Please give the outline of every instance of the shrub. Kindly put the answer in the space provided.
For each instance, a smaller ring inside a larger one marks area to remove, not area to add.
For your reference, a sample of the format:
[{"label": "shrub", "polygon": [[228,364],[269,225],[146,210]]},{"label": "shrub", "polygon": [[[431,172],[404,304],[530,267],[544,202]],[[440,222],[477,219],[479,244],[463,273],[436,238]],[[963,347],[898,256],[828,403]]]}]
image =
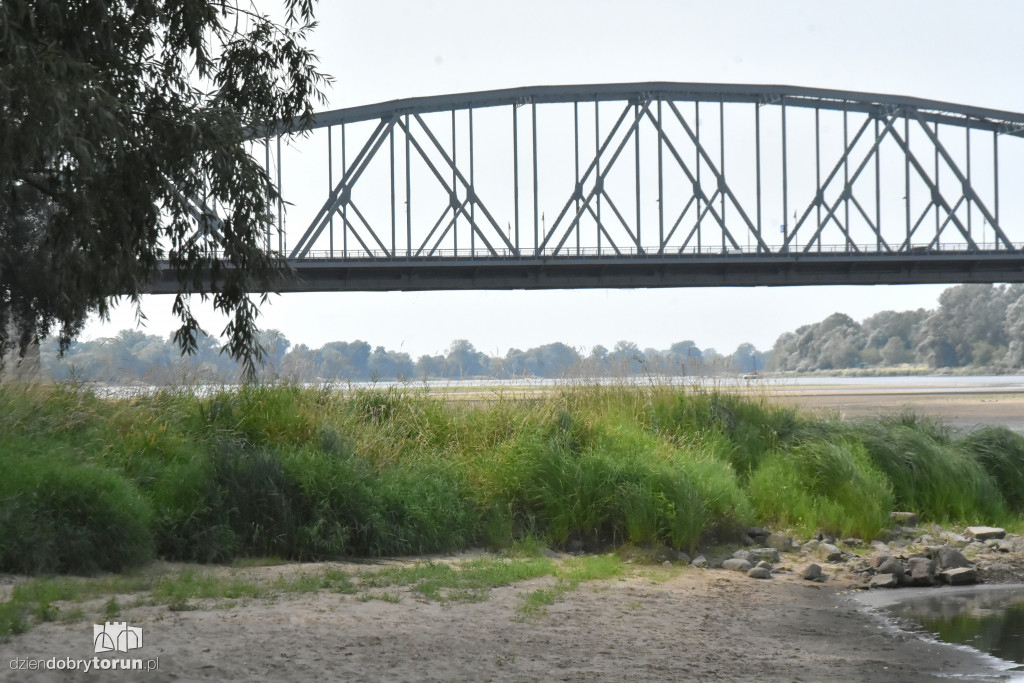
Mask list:
[{"label": "shrub", "polygon": [[150,531],[151,509],[134,486],[117,473],[93,465],[77,463],[66,457],[36,453],[25,455],[13,453],[24,443],[20,439],[10,438],[0,449],[0,460],[4,474],[0,479],[0,571],[20,573],[69,573],[88,574],[100,571],[118,571],[142,564],[153,557],[153,541]]}]

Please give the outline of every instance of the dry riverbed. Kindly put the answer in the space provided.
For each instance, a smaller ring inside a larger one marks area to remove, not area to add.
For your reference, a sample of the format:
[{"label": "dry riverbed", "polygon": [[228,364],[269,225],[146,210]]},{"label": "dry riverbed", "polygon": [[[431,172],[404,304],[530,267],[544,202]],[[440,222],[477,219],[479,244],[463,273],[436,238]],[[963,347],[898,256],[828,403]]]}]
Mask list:
[{"label": "dry riverbed", "polygon": [[[77,604],[85,612],[77,619],[42,623],[0,645],[3,665],[0,680],[23,681],[147,680],[348,681],[636,681],[924,681],[991,672],[982,657],[898,631],[854,598],[867,579],[851,570],[852,561],[828,563],[804,552],[784,553],[770,580],[757,580],[734,570],[626,563],[619,576],[586,582],[560,593],[552,575],[490,589],[482,602],[429,600],[409,585],[343,592],[328,589],[299,593],[278,589],[256,598],[191,600],[176,605],[154,604],[127,593],[115,597],[122,607],[115,619],[144,630],[144,649],[114,656],[158,660],[158,670],[147,672],[58,672],[10,670],[11,661],[92,658],[93,620],[101,621],[107,596]],[[424,562],[411,559],[379,565],[311,564],[245,568],[196,568],[222,578],[271,586],[339,573],[352,575]],[[802,579],[802,571],[812,561],[820,562],[828,579],[823,584]],[[546,590],[556,598],[537,610],[523,610],[530,596]],[[455,565],[482,557],[474,554],[430,560]],[[183,567],[157,564],[149,572],[179,574]],[[581,558],[562,557],[556,567]]]}]

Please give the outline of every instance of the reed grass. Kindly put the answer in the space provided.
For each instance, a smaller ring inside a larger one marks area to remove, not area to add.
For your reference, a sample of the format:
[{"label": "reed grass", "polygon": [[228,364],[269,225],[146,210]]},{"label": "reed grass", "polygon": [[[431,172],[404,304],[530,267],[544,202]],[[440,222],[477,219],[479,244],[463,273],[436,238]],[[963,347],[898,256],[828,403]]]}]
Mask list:
[{"label": "reed grass", "polygon": [[1011,523],[1024,511],[1024,437],[999,429],[983,429],[956,441],[942,424],[908,414],[851,425],[806,416],[762,397],[733,395],[717,389],[578,385],[522,400],[497,393],[487,402],[449,401],[412,388],[342,392],[285,385],[226,390],[203,396],[184,388],[124,398],[101,398],[79,386],[0,386],[0,571],[35,574],[121,571],[154,558],[228,563],[249,557],[313,560],[443,552],[484,545],[494,548],[537,546],[597,550],[625,543],[687,549],[737,538],[747,524],[765,524],[871,538],[885,530],[890,509],[908,509],[934,522]]}]

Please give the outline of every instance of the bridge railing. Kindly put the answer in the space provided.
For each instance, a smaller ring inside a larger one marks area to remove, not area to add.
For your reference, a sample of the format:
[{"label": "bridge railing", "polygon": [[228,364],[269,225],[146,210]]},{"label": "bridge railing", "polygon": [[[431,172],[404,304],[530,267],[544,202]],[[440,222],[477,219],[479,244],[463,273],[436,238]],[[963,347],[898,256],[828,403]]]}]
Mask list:
[{"label": "bridge railing", "polygon": [[[368,260],[397,261],[422,260],[497,260],[641,258],[708,257],[722,258],[747,257],[780,258],[846,255],[864,255],[901,257],[934,254],[1004,254],[1008,251],[1005,245],[995,242],[981,242],[971,245],[966,243],[912,244],[909,249],[879,252],[876,244],[841,245],[815,245],[812,250],[805,251],[796,244],[791,252],[778,250],[765,252],[754,246],[731,247],[723,251],[720,247],[688,247],[684,249],[659,252],[657,248],[641,249],[634,247],[622,247],[617,253],[607,248],[587,247],[557,250],[551,248],[540,250],[523,250],[497,249],[494,253],[468,249],[439,249],[427,254],[403,253],[394,255],[382,250],[350,250],[344,254],[322,250],[312,250],[296,262],[317,261],[330,261],[334,262]],[[1012,244],[1016,251],[1024,252],[1024,243]]]}]

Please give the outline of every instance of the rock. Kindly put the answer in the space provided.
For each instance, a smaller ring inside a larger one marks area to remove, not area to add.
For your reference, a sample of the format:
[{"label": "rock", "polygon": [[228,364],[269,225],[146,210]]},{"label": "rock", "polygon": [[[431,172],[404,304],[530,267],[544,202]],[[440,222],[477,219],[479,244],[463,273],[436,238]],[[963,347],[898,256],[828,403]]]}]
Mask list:
[{"label": "rock", "polygon": [[897,558],[888,557],[876,567],[877,574],[894,575],[898,581],[902,581],[905,574],[905,570],[903,565]]},{"label": "rock", "polygon": [[929,545],[933,543],[934,539],[932,535],[928,534],[924,534],[917,539],[917,543],[924,545]]},{"label": "rock", "polygon": [[687,553],[680,551],[676,552],[676,561],[686,564],[691,564],[691,559]]},{"label": "rock", "polygon": [[820,542],[816,540],[812,540],[805,543],[801,546],[801,551],[805,553],[810,553],[816,550],[819,546]]},{"label": "rock", "polygon": [[1024,538],[1016,535],[1012,535],[998,541],[998,550],[1002,552],[1020,553],[1024,553]]},{"label": "rock", "polygon": [[746,560],[751,560],[750,552],[748,550],[740,549],[735,551],[731,557],[734,558]]},{"label": "rock", "polygon": [[869,588],[896,588],[899,584],[899,582],[895,575],[891,574],[880,574],[873,577],[872,578],[869,583]]},{"label": "rock", "polygon": [[673,566],[672,562],[668,560],[666,560],[663,562],[663,566],[665,567],[669,567],[669,568]]},{"label": "rock", "polygon": [[888,553],[878,552],[871,556],[868,560],[869,568],[876,569],[892,557]]},{"label": "rock", "polygon": [[707,568],[709,563],[707,559],[703,555],[699,555],[690,562],[691,566],[698,568]]},{"label": "rock", "polygon": [[938,577],[942,582],[951,585],[967,585],[977,583],[978,579],[976,570],[968,567],[959,567],[957,568],[947,569],[939,572]]},{"label": "rock", "polygon": [[759,579],[770,579],[772,576],[770,569],[758,565],[748,570],[747,575],[752,578]]},{"label": "rock", "polygon": [[823,575],[822,569],[820,565],[812,563],[805,568],[802,574],[802,579],[807,580],[816,581],[821,579]]},{"label": "rock", "polygon": [[722,563],[722,568],[728,570],[745,572],[751,569],[752,565],[748,560],[739,558],[729,558]]},{"label": "rock", "polygon": [[920,522],[919,516],[912,512],[891,512],[890,515],[891,519],[899,526],[905,526],[916,527]]},{"label": "rock", "polygon": [[795,543],[791,537],[777,533],[770,533],[763,545],[767,547],[772,548],[782,552],[790,552],[794,550]]},{"label": "rock", "polygon": [[773,569],[772,564],[763,560],[758,562],[755,566],[755,568],[762,568],[770,570]]},{"label": "rock", "polygon": [[753,562],[764,560],[770,562],[777,563],[781,561],[781,557],[779,552],[777,549],[769,547],[749,549],[747,559]]},{"label": "rock", "polygon": [[970,567],[971,564],[958,549],[950,546],[945,546],[939,550],[937,555],[938,565],[939,569],[946,569],[965,568]]},{"label": "rock", "polygon": [[985,541],[1004,538],[1007,532],[1002,528],[982,526],[976,527],[968,527],[965,532],[966,537],[982,541]]},{"label": "rock", "polygon": [[907,566],[905,576],[905,581],[911,585],[916,586],[930,586],[935,584],[935,569],[936,561],[926,557],[913,557],[907,560]]},{"label": "rock", "polygon": [[740,536],[740,541],[743,545],[750,546],[757,545],[756,541],[748,535],[743,532]]},{"label": "rock", "polygon": [[746,535],[750,537],[756,544],[764,545],[771,533],[763,527],[751,527],[746,530]]},{"label": "rock", "polygon": [[967,538],[954,532],[944,532],[941,537],[947,544],[959,548],[963,548],[970,542]]},{"label": "rock", "polygon": [[837,547],[830,543],[821,543],[817,549],[818,554],[823,557],[827,561],[841,561],[843,558],[843,552]]}]

